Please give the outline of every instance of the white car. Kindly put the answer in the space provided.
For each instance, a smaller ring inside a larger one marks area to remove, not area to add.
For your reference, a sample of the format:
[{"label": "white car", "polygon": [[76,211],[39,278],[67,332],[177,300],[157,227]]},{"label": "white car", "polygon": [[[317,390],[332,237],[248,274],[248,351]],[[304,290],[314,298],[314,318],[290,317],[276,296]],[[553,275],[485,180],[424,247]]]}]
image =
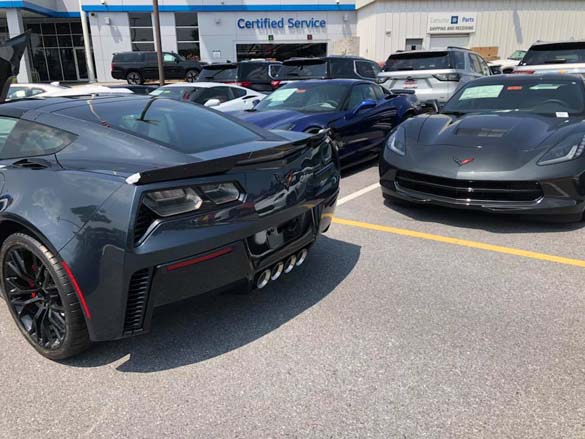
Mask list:
[{"label": "white car", "polygon": [[526,50],[516,50],[508,57],[504,59],[499,59],[488,62],[489,67],[499,67],[503,74],[513,73],[514,67],[518,65],[523,58],[526,53]]},{"label": "white car", "polygon": [[523,74],[545,74],[550,73],[571,74],[580,75],[585,77],[585,41],[575,41],[551,43],[538,42],[532,45],[518,66],[514,68],[514,73]]},{"label": "white car", "polygon": [[6,100],[10,100],[27,98],[35,96],[43,96],[48,93],[68,90],[68,87],[63,86],[58,83],[52,83],[48,84],[44,83],[15,83],[10,85]]},{"label": "white car", "polygon": [[124,88],[111,88],[99,85],[95,85],[89,84],[69,87],[63,86],[58,83],[52,83],[48,84],[42,83],[16,83],[10,85],[7,97],[8,100],[20,99],[34,97],[55,97],[85,95],[106,94],[133,94],[131,90]]},{"label": "white car", "polygon": [[187,101],[210,107],[223,112],[232,111],[241,111],[253,108],[257,103],[266,96],[262,93],[232,84],[228,84],[211,82],[203,82],[187,83],[185,82],[166,85],[157,89],[149,94],[155,96],[164,97],[176,100]]}]

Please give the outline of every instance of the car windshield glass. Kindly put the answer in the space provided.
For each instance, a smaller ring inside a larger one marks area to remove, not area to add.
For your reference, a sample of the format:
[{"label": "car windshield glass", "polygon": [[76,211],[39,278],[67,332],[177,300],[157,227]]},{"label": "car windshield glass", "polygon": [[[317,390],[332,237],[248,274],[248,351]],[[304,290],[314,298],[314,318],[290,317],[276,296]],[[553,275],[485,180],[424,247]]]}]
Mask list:
[{"label": "car windshield glass", "polygon": [[552,44],[538,45],[531,48],[530,49],[522,60],[521,65],[563,64],[570,63],[585,63],[585,43],[560,43],[558,44]]},{"label": "car windshield glass", "polygon": [[314,113],[339,111],[347,94],[348,87],[337,84],[293,84],[280,88],[261,101],[255,108],[256,111],[283,110],[291,110],[309,113]]},{"label": "car windshield glass", "polygon": [[535,79],[519,81],[505,80],[498,82],[491,82],[487,84],[470,85],[460,90],[445,106],[441,112],[446,113],[493,112],[523,112],[550,115],[558,117],[567,117],[571,115],[582,115],[585,111],[585,104],[584,99],[585,91],[583,85],[579,81],[563,80],[543,80]]},{"label": "car windshield glass", "polygon": [[86,100],[84,106],[76,106],[62,111],[62,113],[77,119],[82,119],[136,135],[164,145],[171,149],[184,153],[191,154],[262,139],[257,133],[246,127],[222,115],[199,106],[173,100],[151,98],[137,99],[120,99],[103,101],[95,100]]},{"label": "car windshield glass", "polygon": [[323,78],[327,77],[327,62],[324,60],[318,60],[318,61],[291,63],[284,64],[277,73],[277,78],[282,80],[285,79],[300,79]]},{"label": "car windshield glass", "polygon": [[509,57],[510,60],[516,60],[518,61],[522,59],[526,53],[526,51],[520,50],[516,50],[518,51],[514,51]]},{"label": "car windshield glass", "polygon": [[217,67],[219,66],[204,67],[200,73],[198,80],[201,81],[236,81],[237,75],[237,71],[236,64],[232,66],[227,66]]},{"label": "car windshield glass", "polygon": [[391,55],[386,62],[384,69],[386,71],[398,71],[421,70],[447,69],[451,68],[450,58],[448,52],[408,52]]},{"label": "car windshield glass", "polygon": [[190,98],[190,94],[195,90],[195,87],[190,86],[182,87],[172,86],[174,87],[162,87],[155,90],[150,93],[150,95],[155,96],[170,98],[170,99],[187,100]]}]

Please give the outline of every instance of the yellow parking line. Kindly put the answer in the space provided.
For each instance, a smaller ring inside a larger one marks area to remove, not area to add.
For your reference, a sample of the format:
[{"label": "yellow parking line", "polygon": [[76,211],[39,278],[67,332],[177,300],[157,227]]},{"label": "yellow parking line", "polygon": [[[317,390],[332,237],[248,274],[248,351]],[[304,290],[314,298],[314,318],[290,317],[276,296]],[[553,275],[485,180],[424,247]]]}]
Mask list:
[{"label": "yellow parking line", "polygon": [[332,221],[337,224],[356,227],[422,239],[444,243],[485,250],[500,253],[507,254],[562,264],[581,267],[585,267],[585,260],[575,259],[512,248],[473,241],[420,232],[406,229],[379,225],[333,217]]}]

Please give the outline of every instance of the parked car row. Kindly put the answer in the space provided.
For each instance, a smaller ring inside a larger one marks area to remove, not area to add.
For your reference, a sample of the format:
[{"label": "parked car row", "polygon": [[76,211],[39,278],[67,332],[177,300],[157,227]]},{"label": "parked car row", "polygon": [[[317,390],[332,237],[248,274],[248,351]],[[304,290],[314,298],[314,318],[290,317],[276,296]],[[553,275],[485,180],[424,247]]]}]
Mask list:
[{"label": "parked car row", "polygon": [[[526,72],[521,75],[492,75],[480,55],[464,49],[450,48],[445,50],[405,52],[389,56],[380,83],[366,74],[366,60],[352,56],[290,60],[273,68],[265,61],[203,67],[204,81],[182,82],[149,91],[138,83],[135,90],[65,88],[22,96],[21,85],[14,85],[15,99],[0,106],[0,287],[14,321],[28,342],[45,357],[58,360],[83,352],[93,342],[129,337],[149,330],[154,308],[200,294],[238,288],[245,291],[265,287],[304,263],[316,239],[329,228],[339,192],[341,169],[381,155],[379,167],[382,193],[391,203],[428,204],[490,212],[539,215],[549,220],[580,221],[585,210],[585,78],[572,74]],[[16,73],[29,36],[24,35],[0,45],[0,62],[10,66],[0,72],[1,91]],[[280,81],[269,95],[240,86],[248,67],[265,69],[271,81]],[[576,52],[539,47],[541,64],[558,66],[582,56],[578,46],[571,46]],[[423,114],[420,100],[445,101],[441,111]],[[519,69],[534,56],[529,49]]]}]

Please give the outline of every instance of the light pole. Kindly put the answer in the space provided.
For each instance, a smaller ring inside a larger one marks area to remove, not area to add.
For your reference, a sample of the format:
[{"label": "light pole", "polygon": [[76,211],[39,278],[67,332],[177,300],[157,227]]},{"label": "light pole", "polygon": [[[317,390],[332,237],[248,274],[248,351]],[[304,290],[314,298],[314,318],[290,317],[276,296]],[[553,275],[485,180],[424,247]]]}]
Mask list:
[{"label": "light pole", "polygon": [[91,48],[87,16],[82,6],[82,0],[79,0],[79,9],[81,21],[86,61],[89,83],[95,83],[96,81],[95,71],[93,62],[93,58],[91,52]]},{"label": "light pole", "polygon": [[155,35],[155,40],[157,56],[158,67],[160,86],[163,86],[165,82],[163,56],[161,42],[160,24],[159,11],[158,0],[153,0],[154,31]]}]

